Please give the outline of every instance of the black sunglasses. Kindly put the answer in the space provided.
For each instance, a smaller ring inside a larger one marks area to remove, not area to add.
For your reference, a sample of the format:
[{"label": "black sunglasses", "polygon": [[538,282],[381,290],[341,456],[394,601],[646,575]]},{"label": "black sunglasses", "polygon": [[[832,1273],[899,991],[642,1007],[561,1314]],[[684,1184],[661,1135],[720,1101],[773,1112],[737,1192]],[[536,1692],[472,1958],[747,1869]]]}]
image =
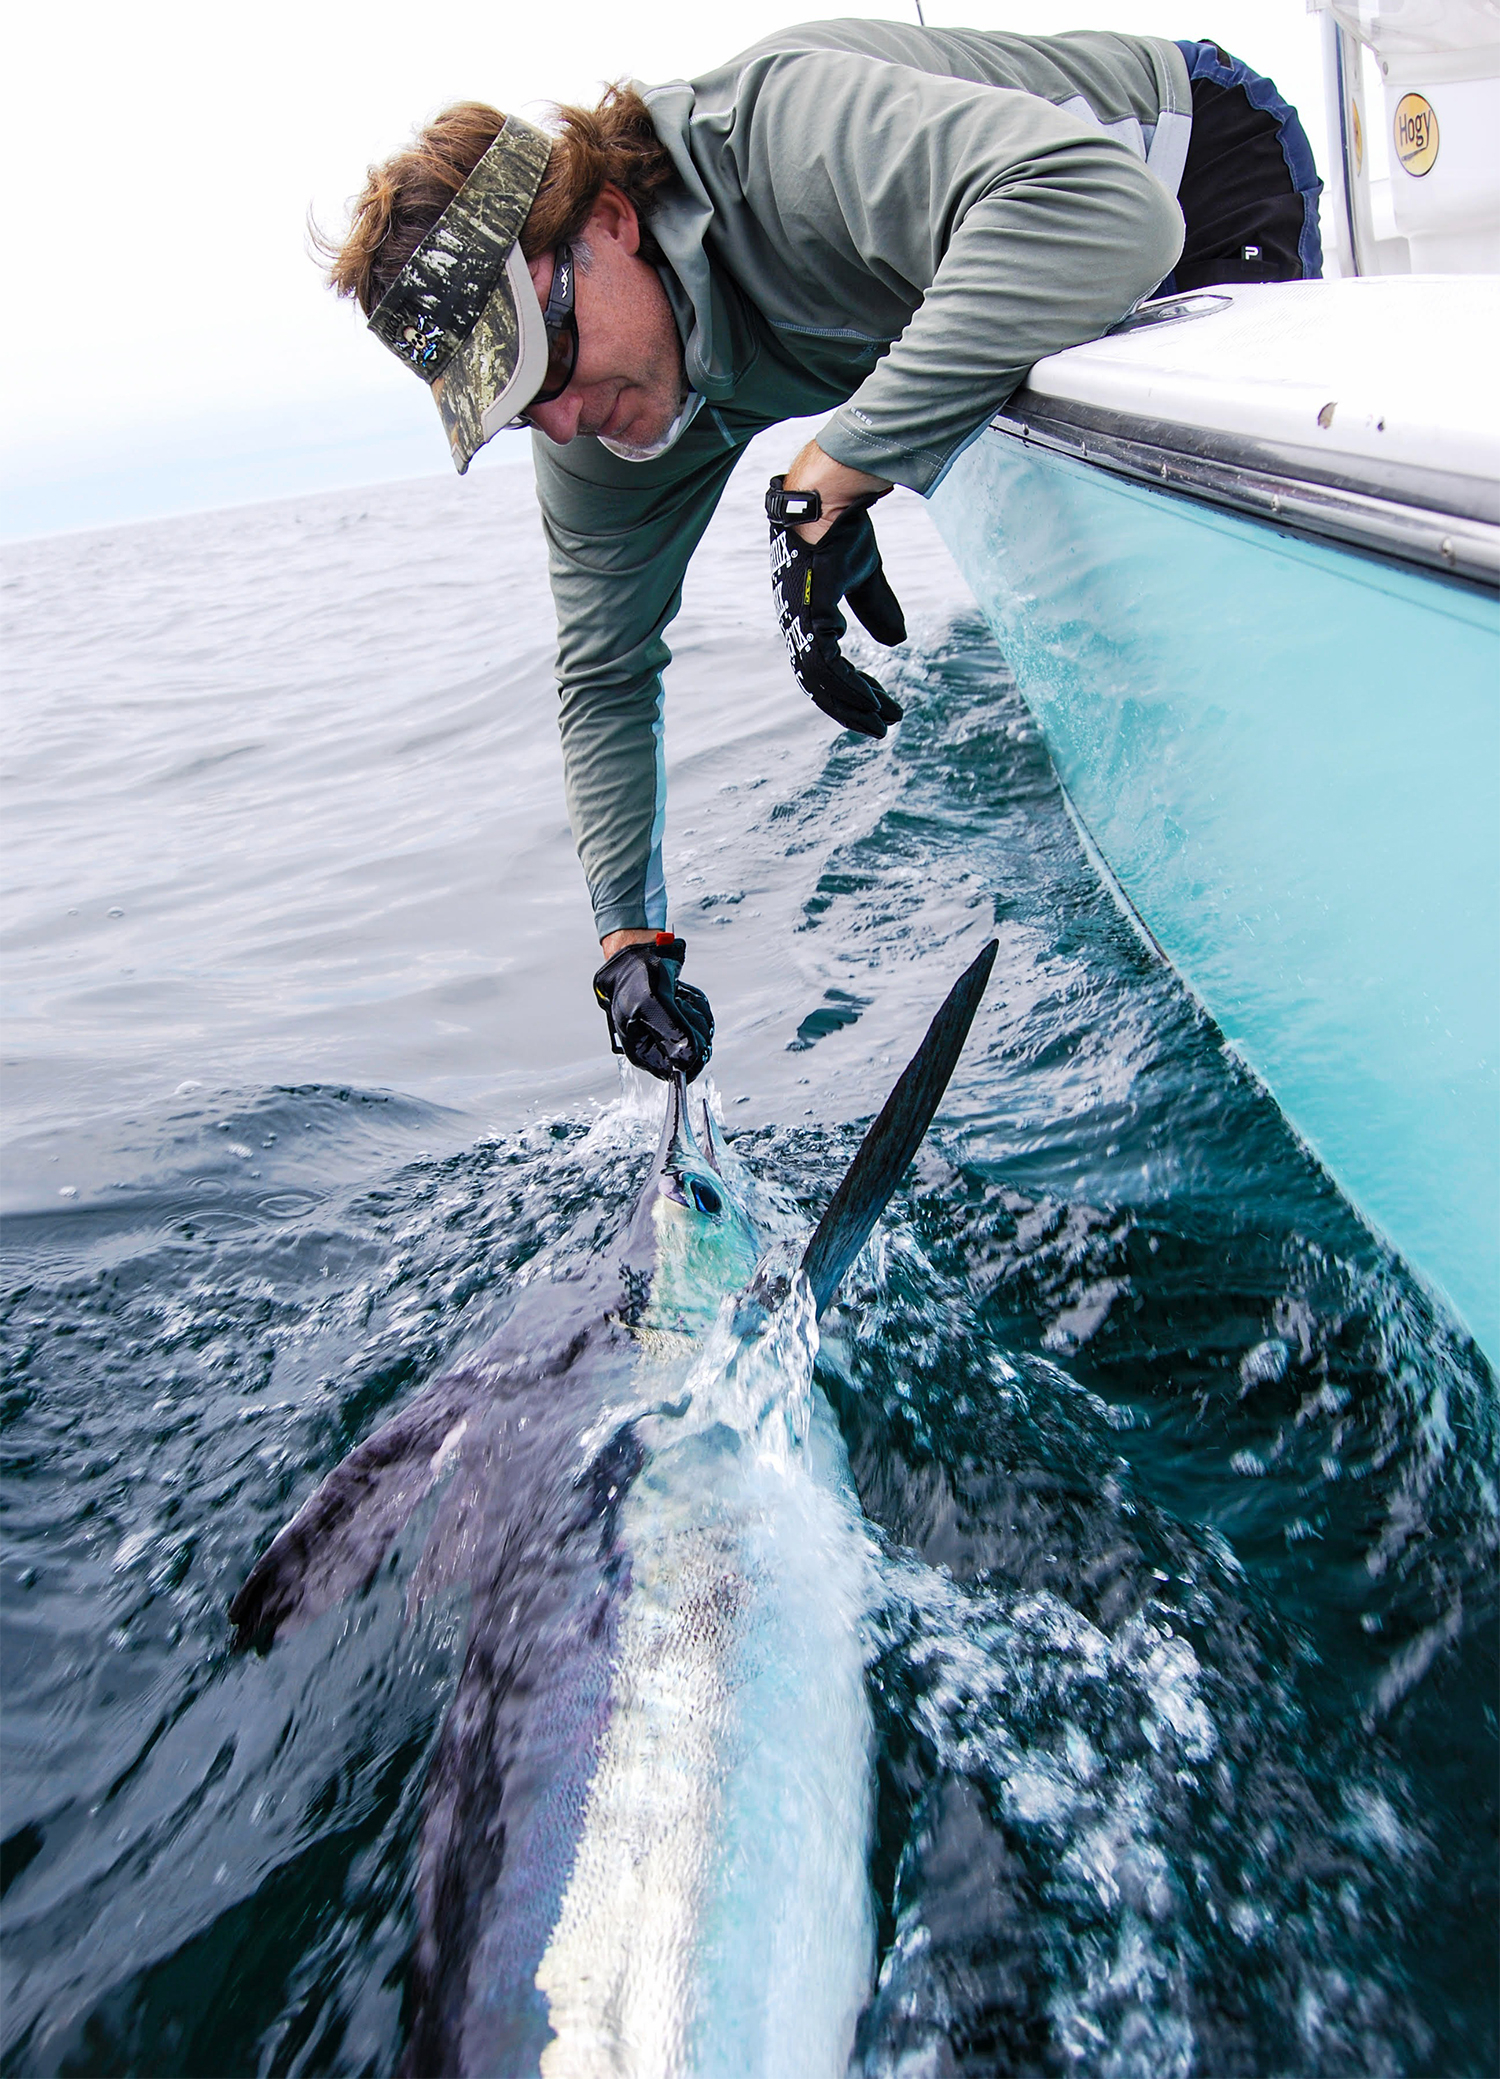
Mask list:
[{"label": "black sunglasses", "polygon": [[556,248],[551,288],[542,315],[548,346],[548,361],[543,385],[514,424],[528,424],[527,415],[535,406],[553,401],[566,390],[576,370],[578,351],[578,331],[574,305],[574,262],[571,247],[563,243]]}]

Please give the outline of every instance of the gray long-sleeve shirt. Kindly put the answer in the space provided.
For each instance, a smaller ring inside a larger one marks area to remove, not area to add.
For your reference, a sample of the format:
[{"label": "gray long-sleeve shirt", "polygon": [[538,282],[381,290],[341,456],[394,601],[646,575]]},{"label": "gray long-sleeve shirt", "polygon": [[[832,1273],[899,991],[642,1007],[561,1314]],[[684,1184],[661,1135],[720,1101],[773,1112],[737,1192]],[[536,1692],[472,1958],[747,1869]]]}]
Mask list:
[{"label": "gray long-sleeve shirt", "polygon": [[559,448],[535,436],[536,471],[558,614],[561,721],[569,811],[600,931],[666,925],[661,671],[670,658],[663,633],[679,607],[684,571],[738,457],[754,434],[785,418],[832,410],[817,440],[834,459],[925,493],[1040,357],[1103,333],[1171,271],[1183,237],[1174,195],[1190,132],[1190,91],[1183,57],[1173,43],[1101,33],[1038,38],[852,20],[786,29],[700,79],[641,90],[681,179],[651,215],[698,411],[674,446],[650,463],[625,462],[588,437]]}]

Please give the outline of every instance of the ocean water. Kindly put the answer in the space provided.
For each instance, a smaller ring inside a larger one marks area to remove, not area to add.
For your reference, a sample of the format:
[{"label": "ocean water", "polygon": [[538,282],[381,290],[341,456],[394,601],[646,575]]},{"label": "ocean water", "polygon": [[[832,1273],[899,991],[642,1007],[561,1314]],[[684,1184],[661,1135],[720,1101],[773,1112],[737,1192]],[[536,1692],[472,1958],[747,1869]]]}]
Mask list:
[{"label": "ocean water", "polygon": [[[913,637],[888,668],[910,718],[883,747],[834,734],[789,681],[768,606],[758,494],[788,435],[740,472],[690,576],[668,697],[672,916],[721,1023],[712,1083],[737,1157],[793,1223],[814,1220],[948,985],[988,935],[1001,940],[994,982],[933,1133],[825,1327],[816,1371],[874,1556],[859,1640],[874,1748],[868,1869],[875,1963],[852,2054],[859,2074],[1489,2074],[1496,2068],[1495,1380],[1334,1191],[1178,984],[1147,953],[1083,858],[1026,707],[917,501],[891,499],[876,517]],[[525,464],[458,483],[435,479],[9,547],[0,556],[5,605],[3,1516],[0,1520],[3,1952],[0,2066],[6,2073],[392,2073],[401,2053],[423,1775],[462,1661],[463,1612],[444,1605],[407,1622],[400,1573],[263,1657],[232,1652],[226,1606],[268,1539],[347,1449],[449,1363],[480,1348],[538,1261],[608,1246],[650,1161],[649,1104],[620,1083],[587,982],[597,956],[563,809],[550,680],[551,608]]]}]

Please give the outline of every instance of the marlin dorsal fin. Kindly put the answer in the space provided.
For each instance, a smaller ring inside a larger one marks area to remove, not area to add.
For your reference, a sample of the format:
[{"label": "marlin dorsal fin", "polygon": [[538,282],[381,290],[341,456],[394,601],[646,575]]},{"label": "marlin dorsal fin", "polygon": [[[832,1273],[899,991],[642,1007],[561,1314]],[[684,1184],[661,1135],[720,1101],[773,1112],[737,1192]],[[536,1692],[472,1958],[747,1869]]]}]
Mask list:
[{"label": "marlin dorsal fin", "polygon": [[971,1026],[995,960],[999,941],[991,940],[959,979],[934,1019],[923,1042],[891,1092],[878,1118],[867,1132],[850,1167],[835,1192],[806,1249],[802,1264],[821,1316],[831,1302],[845,1272],[866,1241],[937,1111]]}]

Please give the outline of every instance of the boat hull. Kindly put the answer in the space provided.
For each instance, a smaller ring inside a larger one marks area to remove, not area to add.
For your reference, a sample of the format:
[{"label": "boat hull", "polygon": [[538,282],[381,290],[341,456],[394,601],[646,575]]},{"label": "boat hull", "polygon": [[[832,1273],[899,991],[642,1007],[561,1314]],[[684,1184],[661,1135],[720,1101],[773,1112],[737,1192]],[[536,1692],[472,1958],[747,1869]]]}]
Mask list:
[{"label": "boat hull", "polygon": [[1152,936],[1350,1199],[1461,1317],[1493,1365],[1500,1360],[1500,609],[1493,593],[1323,542],[1137,482],[991,427],[959,460],[933,498],[933,512],[1041,724],[1060,777],[1103,860]]}]

